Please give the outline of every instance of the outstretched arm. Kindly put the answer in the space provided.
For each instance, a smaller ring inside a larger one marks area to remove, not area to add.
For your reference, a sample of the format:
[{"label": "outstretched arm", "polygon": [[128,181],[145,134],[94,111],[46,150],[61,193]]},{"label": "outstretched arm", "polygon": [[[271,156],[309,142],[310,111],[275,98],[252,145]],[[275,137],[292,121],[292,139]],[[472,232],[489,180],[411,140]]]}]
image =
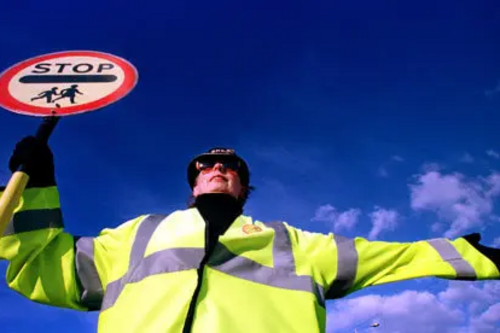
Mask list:
[{"label": "outstretched arm", "polygon": [[473,234],[452,240],[440,238],[403,243],[394,242],[372,241],[359,237],[353,239],[331,234],[327,235],[303,232],[292,229],[291,235],[306,254],[320,277],[318,282],[326,289],[326,299],[332,299],[342,297],[362,288],[394,282],[425,277],[434,277],[455,280],[481,280],[500,279],[500,250],[479,244],[480,234]]},{"label": "outstretched arm", "polygon": [[[337,277],[330,289],[328,296],[334,298],[344,292],[350,293],[366,287],[405,280],[424,277],[433,277],[457,280],[483,280],[500,278],[498,265],[500,264],[498,250],[492,248],[489,253],[482,252],[480,246],[477,242],[471,243],[472,238],[479,241],[478,235],[472,235],[453,240],[442,238],[421,241],[410,243],[395,243],[375,241],[371,242],[361,238],[339,242],[337,249],[338,256],[344,255],[349,247],[353,245],[352,261],[344,259],[337,267]],[[355,275],[346,274],[345,267],[354,266],[354,261],[357,261]],[[342,281],[348,282],[343,284]]]}]

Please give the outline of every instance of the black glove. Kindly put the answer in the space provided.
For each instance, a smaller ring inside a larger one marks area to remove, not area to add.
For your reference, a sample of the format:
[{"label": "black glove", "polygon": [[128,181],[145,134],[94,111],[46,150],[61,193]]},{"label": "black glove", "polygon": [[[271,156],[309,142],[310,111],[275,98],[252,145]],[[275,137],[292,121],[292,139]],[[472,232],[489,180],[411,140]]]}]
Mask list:
[{"label": "black glove", "polygon": [[26,173],[30,178],[27,187],[46,187],[56,185],[55,178],[54,159],[50,148],[47,143],[41,142],[33,136],[27,136],[18,142],[15,147],[12,155],[9,161],[9,168],[11,172],[22,171]]},{"label": "black glove", "polygon": [[480,252],[487,257],[495,264],[499,271],[500,271],[500,249],[489,247],[479,244],[481,240],[481,235],[478,233],[468,234],[462,237],[466,240]]}]

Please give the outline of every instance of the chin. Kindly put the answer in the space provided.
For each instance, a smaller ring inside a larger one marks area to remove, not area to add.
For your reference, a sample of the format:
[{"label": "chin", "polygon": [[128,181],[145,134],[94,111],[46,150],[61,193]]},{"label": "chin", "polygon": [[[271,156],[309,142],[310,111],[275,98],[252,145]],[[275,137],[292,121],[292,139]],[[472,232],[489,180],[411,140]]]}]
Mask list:
[{"label": "chin", "polygon": [[208,193],[217,193],[232,194],[228,191],[222,190],[219,190],[215,189],[217,190],[208,191]]}]

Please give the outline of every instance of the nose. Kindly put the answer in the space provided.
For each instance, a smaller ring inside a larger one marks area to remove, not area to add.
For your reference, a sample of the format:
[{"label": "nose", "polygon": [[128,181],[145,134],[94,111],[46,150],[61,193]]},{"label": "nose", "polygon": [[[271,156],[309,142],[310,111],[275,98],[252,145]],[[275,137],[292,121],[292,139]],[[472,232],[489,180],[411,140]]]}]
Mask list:
[{"label": "nose", "polygon": [[218,162],[214,165],[213,169],[216,170],[217,170],[221,172],[225,172],[226,169],[225,168],[223,164]]}]

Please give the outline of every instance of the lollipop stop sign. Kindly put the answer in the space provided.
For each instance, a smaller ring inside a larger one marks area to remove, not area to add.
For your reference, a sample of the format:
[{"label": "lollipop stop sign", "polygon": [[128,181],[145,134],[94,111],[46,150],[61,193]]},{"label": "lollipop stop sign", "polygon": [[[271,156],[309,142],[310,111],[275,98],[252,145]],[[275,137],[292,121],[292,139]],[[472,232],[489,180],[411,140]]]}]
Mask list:
[{"label": "lollipop stop sign", "polygon": [[[0,107],[19,114],[44,118],[34,136],[41,142],[46,142],[61,117],[79,114],[100,109],[117,101],[126,96],[135,86],[138,80],[138,73],[134,66],[124,59],[107,53],[91,51],[67,51],[42,55],[28,59],[12,66],[0,74]],[[6,228],[29,180],[22,165],[12,176],[0,197],[0,238],[4,233]]]},{"label": "lollipop stop sign", "polygon": [[138,73],[134,66],[125,59],[106,53],[91,51],[68,51],[42,55],[19,63],[9,68],[0,75],[0,106],[10,111],[31,116],[46,116],[51,115],[55,112],[58,116],[66,116],[96,110],[115,102],[127,95],[136,85],[138,78]]}]

